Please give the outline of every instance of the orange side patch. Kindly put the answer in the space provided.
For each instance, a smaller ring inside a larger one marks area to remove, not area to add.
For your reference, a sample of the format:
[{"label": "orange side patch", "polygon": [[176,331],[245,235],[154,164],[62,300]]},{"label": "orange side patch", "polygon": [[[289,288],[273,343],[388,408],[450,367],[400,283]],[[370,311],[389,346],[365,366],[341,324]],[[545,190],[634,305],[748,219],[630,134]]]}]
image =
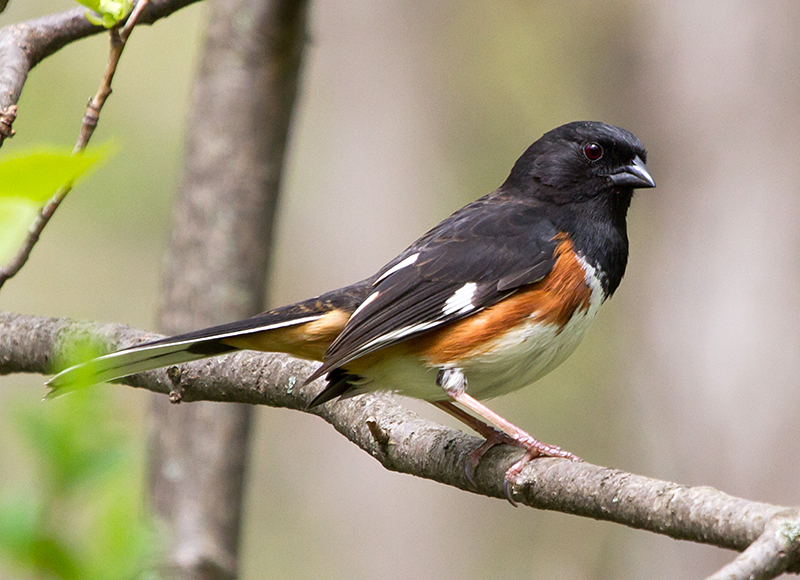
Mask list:
[{"label": "orange side patch", "polygon": [[247,349],[265,352],[282,352],[293,356],[310,360],[322,361],[324,354],[329,346],[341,332],[350,317],[351,313],[338,309],[329,312],[320,318],[304,324],[273,329],[257,333],[224,339],[222,342],[240,349]]},{"label": "orange side patch", "polygon": [[566,235],[559,235],[560,242],[556,250],[556,261],[552,270],[543,280],[522,288],[514,294],[496,304],[462,320],[431,331],[415,341],[420,355],[433,364],[443,364],[481,353],[486,349],[491,341],[518,326],[530,317],[542,323],[558,325],[559,331],[566,325],[578,309],[587,310],[590,304],[591,288],[586,284],[585,272],[574,254],[571,242]]}]

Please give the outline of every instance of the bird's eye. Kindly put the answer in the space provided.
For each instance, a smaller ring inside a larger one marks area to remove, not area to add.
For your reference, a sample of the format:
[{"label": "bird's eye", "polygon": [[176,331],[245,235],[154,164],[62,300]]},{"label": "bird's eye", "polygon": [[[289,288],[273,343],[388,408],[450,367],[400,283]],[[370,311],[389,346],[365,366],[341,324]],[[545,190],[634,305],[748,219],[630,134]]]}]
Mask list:
[{"label": "bird's eye", "polygon": [[588,160],[593,162],[598,160],[602,157],[604,152],[602,147],[598,143],[592,142],[587,144],[583,148],[583,152],[585,156]]}]

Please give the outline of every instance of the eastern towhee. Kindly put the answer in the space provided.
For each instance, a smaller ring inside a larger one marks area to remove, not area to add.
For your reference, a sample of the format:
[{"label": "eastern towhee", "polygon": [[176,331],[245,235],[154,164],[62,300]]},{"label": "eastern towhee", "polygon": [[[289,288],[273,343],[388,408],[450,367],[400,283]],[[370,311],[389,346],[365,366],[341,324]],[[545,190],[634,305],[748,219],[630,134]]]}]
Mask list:
[{"label": "eastern towhee", "polygon": [[[469,456],[468,477],[483,453],[495,443],[507,443],[525,448],[525,455],[506,472],[506,488],[530,458],[543,455],[578,459],[571,453],[540,442],[478,402],[529,385],[559,365],[578,345],[601,304],[615,292],[625,272],[628,254],[626,215],[634,189],[656,186],[645,166],[646,152],[640,141],[628,131],[598,122],[573,122],[549,131],[525,151],[499,189],[462,208],[428,232],[370,278],[311,299],[242,320],[121,350],[70,368],[53,377],[47,384],[54,392],[85,377],[88,369],[94,382],[108,381],[148,370],[245,349],[282,353],[323,362],[305,383],[326,375],[327,383],[310,406],[374,390],[386,390],[432,402],[476,430],[488,440]],[[456,402],[501,429],[500,433],[456,406]]]}]

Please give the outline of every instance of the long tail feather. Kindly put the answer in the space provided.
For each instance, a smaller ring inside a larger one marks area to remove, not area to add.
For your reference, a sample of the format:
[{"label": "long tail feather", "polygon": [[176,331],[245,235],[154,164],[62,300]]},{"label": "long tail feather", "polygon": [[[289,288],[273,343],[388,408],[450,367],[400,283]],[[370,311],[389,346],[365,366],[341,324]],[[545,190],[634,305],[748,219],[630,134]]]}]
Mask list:
[{"label": "long tail feather", "polygon": [[52,397],[78,385],[92,384],[110,381],[154,369],[220,355],[240,349],[222,342],[227,338],[237,337],[266,332],[275,329],[304,324],[322,318],[321,314],[294,319],[268,323],[261,320],[262,316],[148,343],[114,352],[68,368],[59,373],[45,383],[50,390],[47,396]]},{"label": "long tail feather", "polygon": [[284,352],[305,358],[320,360],[329,345],[341,331],[350,315],[371,291],[372,283],[369,279],[347,287],[295,304],[278,308],[254,317],[144,344],[114,352],[68,368],[51,378],[45,385],[50,389],[47,397],[52,397],[76,386],[110,381],[154,369],[215,356],[242,349],[249,348],[270,352]]}]

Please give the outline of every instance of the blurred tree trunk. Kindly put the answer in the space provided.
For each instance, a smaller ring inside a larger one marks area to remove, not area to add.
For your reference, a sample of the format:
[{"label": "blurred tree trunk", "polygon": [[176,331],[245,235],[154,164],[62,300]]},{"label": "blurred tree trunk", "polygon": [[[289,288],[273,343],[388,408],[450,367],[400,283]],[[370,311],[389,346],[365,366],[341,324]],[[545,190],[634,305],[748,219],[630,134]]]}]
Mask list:
[{"label": "blurred tree trunk", "polygon": [[[630,60],[637,63],[635,129],[653,153],[650,164],[659,187],[645,204],[655,209],[652,227],[635,232],[641,258],[651,262],[639,267],[639,279],[627,282],[643,300],[630,308],[636,317],[641,347],[632,345],[629,359],[636,362],[631,382],[641,420],[643,448],[636,470],[675,481],[709,484],[736,495],[779,503],[796,503],[800,469],[793,446],[791,461],[783,455],[798,437],[796,416],[800,401],[797,378],[800,373],[800,316],[796,307],[800,298],[800,175],[796,147],[800,118],[800,72],[796,66],[800,45],[795,24],[800,17],[800,5],[793,1],[720,3],[704,0],[677,8],[671,4],[642,0],[636,31],[647,31],[631,43]],[[674,578],[703,578],[730,555],[685,544],[659,542],[647,549],[647,557],[638,556],[625,577]],[[638,536],[634,545],[648,544],[651,539]]]},{"label": "blurred tree trunk", "polygon": [[[166,258],[160,324],[162,332],[173,334],[247,317],[264,310],[266,280],[274,219],[285,149],[305,38],[306,2],[294,0],[213,0],[209,7],[209,26],[201,66],[195,86],[186,142],[186,158],[181,187],[174,208],[174,229]],[[244,478],[252,407],[206,403],[172,405],[162,396],[153,398],[150,461],[150,492],[156,512],[167,524],[170,544],[164,568],[177,578],[228,579],[237,577],[237,557]]]}]

